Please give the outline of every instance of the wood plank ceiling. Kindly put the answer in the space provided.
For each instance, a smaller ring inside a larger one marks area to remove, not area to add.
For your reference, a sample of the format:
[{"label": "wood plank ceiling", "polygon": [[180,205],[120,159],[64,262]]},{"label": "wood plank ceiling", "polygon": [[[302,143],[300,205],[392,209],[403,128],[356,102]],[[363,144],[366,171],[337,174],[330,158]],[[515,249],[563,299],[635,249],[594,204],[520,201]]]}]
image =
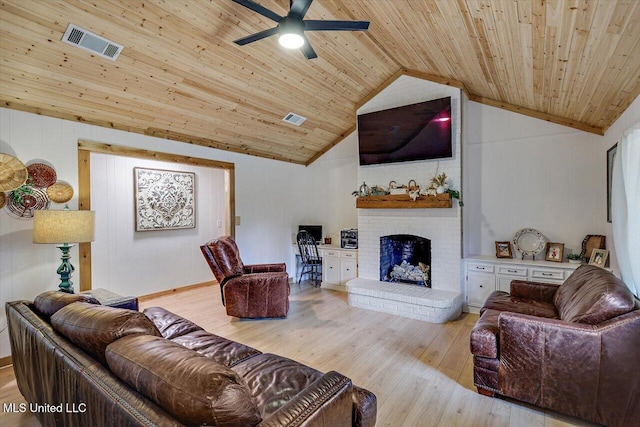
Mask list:
[{"label": "wood plank ceiling", "polygon": [[[461,87],[471,99],[592,132],[602,134],[640,93],[640,1],[628,0],[315,0],[305,18],[372,21],[368,32],[328,32],[306,33],[320,58],[306,61],[300,52],[280,49],[275,36],[240,48],[231,41],[274,26],[273,22],[228,0],[56,0],[3,0],[0,5],[0,106],[300,164],[309,164],[355,129],[356,108],[400,74],[408,74]],[[59,41],[70,22],[125,46],[115,63]],[[286,15],[290,0],[257,0],[280,15]],[[290,111],[309,118],[300,128],[280,121]]]}]

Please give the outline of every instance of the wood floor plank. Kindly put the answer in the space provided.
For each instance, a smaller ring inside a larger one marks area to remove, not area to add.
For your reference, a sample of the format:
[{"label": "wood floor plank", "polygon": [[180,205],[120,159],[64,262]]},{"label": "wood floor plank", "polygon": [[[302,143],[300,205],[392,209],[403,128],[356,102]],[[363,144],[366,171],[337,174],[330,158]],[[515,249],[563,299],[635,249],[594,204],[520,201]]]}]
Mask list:
[{"label": "wood floor plank", "polygon": [[[593,424],[508,399],[486,397],[478,394],[473,385],[473,363],[469,348],[469,334],[478,316],[466,313],[456,320],[445,324],[434,324],[348,306],[346,294],[338,291],[315,288],[304,282],[291,286],[290,309],[287,319],[242,320],[228,317],[221,303],[218,286],[208,286],[157,297],[141,302],[141,308],[160,306],[187,318],[213,333],[244,343],[264,352],[275,353],[298,361],[324,372],[335,370],[351,378],[354,383],[375,393],[378,399],[378,426],[444,427],[455,426],[543,426],[548,427],[589,426]],[[0,399],[2,403],[25,402],[17,388],[12,368],[0,369]],[[0,426],[39,426],[33,415],[0,412]]]}]

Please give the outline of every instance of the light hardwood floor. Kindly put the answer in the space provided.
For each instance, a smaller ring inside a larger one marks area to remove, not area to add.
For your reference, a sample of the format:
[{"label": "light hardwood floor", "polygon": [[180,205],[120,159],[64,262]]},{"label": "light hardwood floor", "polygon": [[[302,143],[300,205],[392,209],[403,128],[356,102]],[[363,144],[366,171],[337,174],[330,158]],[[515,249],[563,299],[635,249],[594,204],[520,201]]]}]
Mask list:
[{"label": "light hardwood floor", "polygon": [[[287,319],[255,320],[240,320],[227,317],[220,302],[219,287],[209,286],[148,300],[141,303],[141,308],[160,306],[188,318],[211,332],[252,346],[260,350],[285,356],[323,371],[335,370],[351,378],[354,383],[375,393],[378,399],[378,426],[554,426],[593,425],[580,420],[518,402],[482,396],[476,393],[472,377],[472,359],[469,349],[469,333],[478,315],[464,314],[456,321],[441,325],[350,307],[345,293],[324,289],[317,289],[304,283],[300,286],[293,284],[290,300],[290,311]],[[12,368],[0,369],[0,399],[2,403],[24,402],[17,389]],[[32,415],[4,413],[0,414],[0,426],[30,426],[39,424]]]}]

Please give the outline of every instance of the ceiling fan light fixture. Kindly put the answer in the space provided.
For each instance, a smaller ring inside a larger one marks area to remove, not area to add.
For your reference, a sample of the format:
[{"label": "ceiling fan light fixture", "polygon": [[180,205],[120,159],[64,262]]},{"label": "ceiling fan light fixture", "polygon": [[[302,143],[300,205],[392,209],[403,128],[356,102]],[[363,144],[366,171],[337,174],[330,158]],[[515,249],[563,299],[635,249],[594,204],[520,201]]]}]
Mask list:
[{"label": "ceiling fan light fixture", "polygon": [[280,45],[288,49],[294,49],[302,47],[305,42],[303,35],[304,29],[304,25],[301,20],[287,17],[279,23],[279,41]]},{"label": "ceiling fan light fixture", "polygon": [[281,33],[279,37],[279,42],[282,47],[289,49],[294,49],[302,47],[304,44],[304,39],[301,35],[294,32],[288,33]]}]

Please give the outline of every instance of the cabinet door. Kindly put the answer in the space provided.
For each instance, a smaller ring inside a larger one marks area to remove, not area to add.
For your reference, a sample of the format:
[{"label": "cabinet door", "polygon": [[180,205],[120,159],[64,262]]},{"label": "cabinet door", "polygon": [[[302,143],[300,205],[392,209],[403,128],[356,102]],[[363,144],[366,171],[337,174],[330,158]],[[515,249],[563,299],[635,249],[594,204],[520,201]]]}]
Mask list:
[{"label": "cabinet door", "polygon": [[340,283],[342,284],[346,284],[346,282],[357,277],[357,263],[355,259],[351,258],[341,258]]},{"label": "cabinet door", "polygon": [[322,281],[331,284],[340,284],[340,258],[336,256],[326,256],[326,253],[323,259],[323,274]]},{"label": "cabinet door", "polygon": [[471,272],[467,272],[467,301],[468,305],[476,307],[482,307],[482,306],[491,292],[495,290],[495,276],[491,274]]},{"label": "cabinet door", "polygon": [[526,278],[512,276],[498,275],[496,277],[496,289],[499,290],[509,293],[510,293],[510,285],[512,280],[526,280]]}]

